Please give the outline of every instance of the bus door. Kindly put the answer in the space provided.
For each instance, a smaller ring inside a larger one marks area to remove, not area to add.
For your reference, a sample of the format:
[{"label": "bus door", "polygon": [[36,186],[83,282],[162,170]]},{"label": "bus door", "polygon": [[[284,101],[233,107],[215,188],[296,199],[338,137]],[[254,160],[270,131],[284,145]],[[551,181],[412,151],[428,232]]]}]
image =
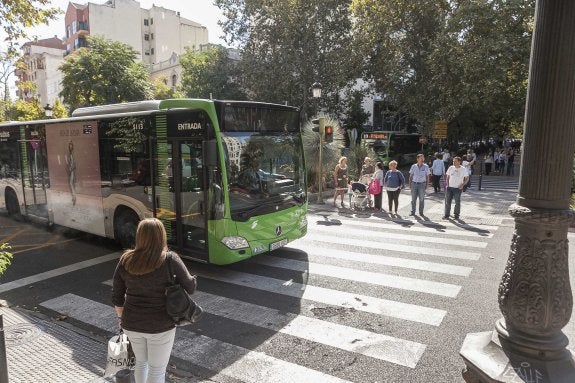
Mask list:
[{"label": "bus door", "polygon": [[21,152],[21,156],[23,159],[23,175],[24,197],[26,208],[26,213],[41,217],[48,218],[46,190],[49,186],[49,178],[46,157],[45,134],[45,126],[39,126],[27,132],[30,137],[20,142]]},{"label": "bus door", "polygon": [[176,220],[176,242],[179,248],[191,251],[193,257],[203,258],[207,259],[206,205],[207,187],[205,180],[206,176],[204,172],[202,144],[202,139],[186,139],[184,140],[176,140],[172,142],[173,156],[172,162],[173,168],[173,184]]}]

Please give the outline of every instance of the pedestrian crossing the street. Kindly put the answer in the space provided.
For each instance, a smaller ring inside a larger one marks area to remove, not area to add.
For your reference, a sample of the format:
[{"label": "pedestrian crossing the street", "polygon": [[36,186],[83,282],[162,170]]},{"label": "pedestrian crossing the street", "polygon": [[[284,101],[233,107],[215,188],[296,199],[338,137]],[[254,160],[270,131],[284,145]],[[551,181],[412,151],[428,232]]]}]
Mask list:
[{"label": "pedestrian crossing the street", "polygon": [[[452,303],[461,293],[465,283],[498,227],[494,226],[468,226],[451,222],[434,223],[413,221],[409,226],[375,218],[363,219],[341,216],[331,219],[310,214],[307,236],[271,254],[259,256],[244,262],[224,267],[187,263],[191,270],[199,275],[199,290],[193,295],[206,314],[199,323],[178,328],[172,356],[186,363],[212,372],[211,378],[217,381],[266,382],[353,382],[378,381],[373,374],[384,365],[405,369],[415,369],[426,351],[426,345],[442,325]],[[40,303],[42,307],[108,332],[117,332],[117,319],[110,303],[104,298],[99,301],[70,293]],[[110,279],[101,282],[110,289]]]}]

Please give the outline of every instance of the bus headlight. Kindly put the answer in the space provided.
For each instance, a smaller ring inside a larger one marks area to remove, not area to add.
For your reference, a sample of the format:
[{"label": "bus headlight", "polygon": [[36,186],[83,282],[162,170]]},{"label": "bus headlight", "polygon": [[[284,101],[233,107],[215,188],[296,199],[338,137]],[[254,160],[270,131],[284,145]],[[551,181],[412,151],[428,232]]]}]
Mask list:
[{"label": "bus headlight", "polygon": [[220,241],[230,249],[240,249],[249,247],[248,241],[245,238],[241,237],[234,236],[232,237],[225,237]]}]

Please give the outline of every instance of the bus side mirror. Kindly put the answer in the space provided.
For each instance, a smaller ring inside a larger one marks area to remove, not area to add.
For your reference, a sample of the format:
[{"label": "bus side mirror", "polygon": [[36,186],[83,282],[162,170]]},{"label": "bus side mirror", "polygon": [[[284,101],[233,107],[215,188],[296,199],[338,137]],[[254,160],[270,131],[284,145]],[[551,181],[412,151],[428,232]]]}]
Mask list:
[{"label": "bus side mirror", "polygon": [[218,162],[217,151],[217,142],[218,141],[214,140],[203,141],[204,165],[210,167],[216,167],[220,164]]}]

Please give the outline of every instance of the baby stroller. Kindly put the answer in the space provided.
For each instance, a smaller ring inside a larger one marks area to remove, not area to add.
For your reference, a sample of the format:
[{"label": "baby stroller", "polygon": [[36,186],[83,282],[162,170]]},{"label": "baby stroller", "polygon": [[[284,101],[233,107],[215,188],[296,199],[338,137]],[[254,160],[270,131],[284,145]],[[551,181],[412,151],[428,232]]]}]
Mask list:
[{"label": "baby stroller", "polygon": [[351,185],[352,196],[351,205],[353,209],[358,210],[365,210],[367,206],[371,206],[371,201],[368,194],[367,185],[361,182],[352,182]]}]

